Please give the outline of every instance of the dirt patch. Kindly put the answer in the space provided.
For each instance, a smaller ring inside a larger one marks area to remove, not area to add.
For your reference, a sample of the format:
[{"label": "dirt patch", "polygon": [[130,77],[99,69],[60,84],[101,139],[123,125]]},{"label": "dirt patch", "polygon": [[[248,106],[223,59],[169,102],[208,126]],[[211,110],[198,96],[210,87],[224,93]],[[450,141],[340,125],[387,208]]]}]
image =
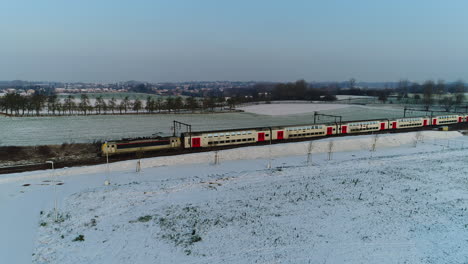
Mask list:
[{"label": "dirt patch", "polygon": [[31,146],[10,146],[0,147],[0,167],[5,167],[43,163],[47,160],[52,160],[56,162],[88,160],[98,159],[98,155],[100,151],[101,143],[95,143],[93,144],[71,144],[53,145]]}]

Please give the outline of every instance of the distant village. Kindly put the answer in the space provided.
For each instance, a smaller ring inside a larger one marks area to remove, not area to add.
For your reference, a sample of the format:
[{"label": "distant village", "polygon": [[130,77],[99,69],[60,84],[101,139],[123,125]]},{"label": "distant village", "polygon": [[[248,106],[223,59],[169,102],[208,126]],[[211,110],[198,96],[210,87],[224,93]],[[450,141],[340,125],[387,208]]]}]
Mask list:
[{"label": "distant village", "polygon": [[224,89],[237,88],[245,88],[254,86],[255,82],[231,82],[227,81],[205,82],[162,83],[148,83],[132,81],[128,82],[110,83],[59,83],[54,82],[50,83],[38,82],[13,81],[9,82],[0,82],[0,98],[8,93],[16,93],[24,96],[28,96],[33,94],[39,90],[49,93],[62,94],[105,93],[122,93],[135,92],[146,93],[164,96],[193,96],[197,97],[216,96],[216,93],[222,93]]}]

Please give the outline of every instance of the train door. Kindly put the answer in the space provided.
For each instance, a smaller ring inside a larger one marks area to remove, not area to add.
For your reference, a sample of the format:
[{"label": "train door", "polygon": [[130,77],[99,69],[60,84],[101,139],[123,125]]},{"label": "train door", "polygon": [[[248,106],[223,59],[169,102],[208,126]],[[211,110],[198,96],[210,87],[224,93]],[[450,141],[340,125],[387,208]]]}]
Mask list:
[{"label": "train door", "polygon": [[395,122],[392,122],[392,127],[393,129],[397,129],[397,122],[393,121]]},{"label": "train door", "polygon": [[385,123],[380,123],[380,130],[385,130]]},{"label": "train door", "polygon": [[258,142],[266,141],[265,140],[265,133],[258,133]]},{"label": "train door", "polygon": [[460,122],[461,123],[463,118],[462,117],[458,117],[458,122]]},{"label": "train door", "polygon": [[435,117],[432,121],[432,125],[437,125],[437,120]]},{"label": "train door", "polygon": [[348,133],[347,132],[347,126],[342,126],[341,129],[342,129],[341,133],[344,134]]},{"label": "train door", "polygon": [[333,127],[327,127],[327,135],[332,135],[333,133]]},{"label": "train door", "polygon": [[284,131],[277,131],[277,139],[280,140],[284,139]]},{"label": "train door", "polygon": [[201,139],[199,138],[192,138],[192,146],[193,148],[197,147],[201,147]]},{"label": "train door", "polygon": [[468,122],[468,115],[466,118],[466,122]]},{"label": "train door", "polygon": [[428,120],[424,119],[423,122],[423,126],[427,126],[428,124]]}]

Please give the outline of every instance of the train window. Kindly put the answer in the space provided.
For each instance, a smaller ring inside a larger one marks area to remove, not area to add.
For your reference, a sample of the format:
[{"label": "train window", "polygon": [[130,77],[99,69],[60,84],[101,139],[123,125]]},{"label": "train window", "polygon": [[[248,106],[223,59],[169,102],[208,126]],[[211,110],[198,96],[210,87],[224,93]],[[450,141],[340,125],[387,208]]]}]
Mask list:
[{"label": "train window", "polygon": [[214,137],[218,137],[218,136],[217,132],[215,135],[214,133]]},{"label": "train window", "polygon": [[237,139],[237,142],[241,142],[241,139]]},{"label": "train window", "polygon": [[244,131],[243,130],[242,135],[245,135],[247,133]]},{"label": "train window", "polygon": [[212,134],[208,134],[208,138],[212,138],[213,135]]},{"label": "train window", "polygon": [[266,137],[270,136],[268,135],[270,134],[265,134]]},{"label": "train window", "polygon": [[212,142],[208,142],[208,145],[212,145],[214,143]]},{"label": "train window", "polygon": [[243,141],[243,142],[247,140],[245,138],[241,140]]}]

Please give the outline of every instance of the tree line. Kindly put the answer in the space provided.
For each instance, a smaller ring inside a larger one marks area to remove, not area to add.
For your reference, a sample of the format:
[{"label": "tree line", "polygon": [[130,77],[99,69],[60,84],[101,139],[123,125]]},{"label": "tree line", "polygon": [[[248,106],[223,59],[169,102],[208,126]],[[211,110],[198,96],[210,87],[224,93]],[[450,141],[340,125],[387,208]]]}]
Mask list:
[{"label": "tree line", "polygon": [[201,99],[190,97],[183,98],[181,97],[155,98],[148,96],[145,101],[138,98],[132,100],[127,96],[119,101],[114,97],[106,101],[102,96],[96,97],[94,105],[87,94],[82,94],[76,99],[72,94],[60,100],[56,94],[48,95],[41,93],[36,93],[29,96],[21,95],[17,93],[9,93],[0,99],[0,107],[1,111],[7,114],[16,116],[35,115],[69,115],[110,114],[140,113],[142,112],[149,113],[163,112],[170,113],[185,111],[193,112],[198,111],[213,111],[218,107],[223,107],[227,104],[223,99],[208,97]]},{"label": "tree line", "polygon": [[336,93],[329,89],[329,87],[312,85],[303,80],[299,80],[295,82],[283,83],[258,83],[250,88],[233,88],[224,90],[224,96],[228,96],[237,102],[283,100],[303,100],[326,101],[332,101],[336,100]]}]

